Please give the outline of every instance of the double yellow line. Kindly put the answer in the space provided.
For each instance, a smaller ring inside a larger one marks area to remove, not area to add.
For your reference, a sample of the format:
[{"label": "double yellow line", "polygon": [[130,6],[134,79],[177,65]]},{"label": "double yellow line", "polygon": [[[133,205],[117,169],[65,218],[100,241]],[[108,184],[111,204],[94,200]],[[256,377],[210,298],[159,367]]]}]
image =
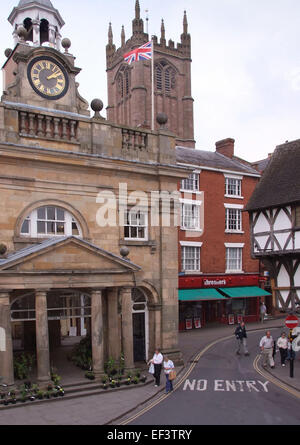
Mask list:
[{"label": "double yellow line", "polygon": [[[191,364],[186,371],[180,378],[173,387],[173,391],[176,391],[187,378],[191,373],[204,353],[210,348],[219,342],[227,339],[232,338],[232,335],[216,340],[207,346],[193,358]],[[163,394],[158,398],[137,413],[129,418],[118,424],[120,425],[126,425],[130,423],[150,410],[170,396],[171,392],[167,394]]]},{"label": "double yellow line", "polygon": [[[230,339],[234,336],[231,335],[226,337],[220,338],[216,340],[208,345],[195,356],[192,360],[192,362],[184,374],[180,378],[174,386],[174,390],[175,392],[188,377],[191,373],[195,367],[202,356],[212,347],[216,344],[222,341]],[[254,360],[253,365],[254,369],[261,375],[269,381],[275,385],[287,391],[298,398],[300,398],[300,392],[274,378],[268,373],[264,373],[258,366],[258,362],[260,358],[260,355],[257,355]],[[170,396],[171,392],[167,394],[163,394],[140,411],[124,421],[119,423],[119,425],[126,425],[130,423],[150,410]],[[256,332],[262,329],[258,329],[251,332]]]},{"label": "double yellow line", "polygon": [[264,372],[259,368],[258,363],[261,355],[257,355],[254,360],[253,365],[254,369],[262,376],[275,385],[288,392],[298,398],[300,398],[300,392],[290,386],[285,384],[279,380],[277,378],[266,372]]}]

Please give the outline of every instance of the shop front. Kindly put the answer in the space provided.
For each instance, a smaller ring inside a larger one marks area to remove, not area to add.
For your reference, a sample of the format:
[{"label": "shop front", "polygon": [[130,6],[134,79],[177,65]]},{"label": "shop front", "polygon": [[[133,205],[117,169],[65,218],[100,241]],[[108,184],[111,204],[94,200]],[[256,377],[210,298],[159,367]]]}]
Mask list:
[{"label": "shop front", "polygon": [[179,330],[187,330],[200,328],[211,323],[234,324],[243,321],[247,323],[254,322],[259,320],[259,311],[260,301],[270,295],[269,293],[259,287],[259,275],[237,275],[235,276],[206,276],[201,277],[191,276],[183,276],[179,277]]}]

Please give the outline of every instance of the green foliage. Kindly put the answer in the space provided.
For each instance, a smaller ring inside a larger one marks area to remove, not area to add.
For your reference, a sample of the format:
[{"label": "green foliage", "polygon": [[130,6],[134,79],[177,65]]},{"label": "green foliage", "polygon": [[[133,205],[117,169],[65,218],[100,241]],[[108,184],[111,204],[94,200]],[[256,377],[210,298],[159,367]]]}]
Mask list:
[{"label": "green foliage", "polygon": [[14,375],[16,379],[20,380],[27,379],[33,367],[35,360],[35,356],[32,354],[28,353],[14,354]]},{"label": "green foliage", "polygon": [[91,370],[92,368],[92,352],[91,337],[87,336],[81,340],[79,344],[78,344],[74,347],[72,353],[71,351],[70,359],[75,365],[83,369],[87,370]]}]

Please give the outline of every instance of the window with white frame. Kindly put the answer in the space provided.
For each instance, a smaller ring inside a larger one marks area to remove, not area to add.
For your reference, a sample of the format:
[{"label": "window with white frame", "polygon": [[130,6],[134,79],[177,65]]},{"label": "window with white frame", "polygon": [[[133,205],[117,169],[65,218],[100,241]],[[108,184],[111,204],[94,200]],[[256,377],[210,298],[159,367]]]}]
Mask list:
[{"label": "window with white frame", "polygon": [[182,271],[200,271],[200,246],[185,245],[181,245],[181,267]]},{"label": "window with white frame", "polygon": [[199,173],[191,173],[188,178],[182,180],[181,183],[181,189],[191,191],[199,191]]},{"label": "window with white frame", "polygon": [[124,231],[124,238],[130,240],[147,240],[148,233],[147,212],[140,210],[132,210],[134,209],[129,210],[125,210]]},{"label": "window with white frame", "polygon": [[200,208],[198,203],[198,205],[191,203],[185,203],[185,202],[181,204],[181,229],[186,230],[200,230]]},{"label": "window with white frame", "polygon": [[243,244],[238,245],[230,244],[225,244],[226,248],[226,272],[241,272],[242,270],[242,260]]},{"label": "window with white frame", "polygon": [[70,236],[72,235],[82,237],[82,232],[78,223],[75,219],[72,214],[62,208],[53,206],[45,206],[33,210],[24,220],[21,227],[21,236],[34,237],[41,237]]},{"label": "window with white frame", "polygon": [[226,174],[225,177],[225,196],[231,197],[242,198],[242,178],[241,176],[237,176]]},{"label": "window with white frame", "polygon": [[228,204],[224,204],[225,208],[225,231],[228,232],[242,232],[242,212],[243,206],[241,205]]}]

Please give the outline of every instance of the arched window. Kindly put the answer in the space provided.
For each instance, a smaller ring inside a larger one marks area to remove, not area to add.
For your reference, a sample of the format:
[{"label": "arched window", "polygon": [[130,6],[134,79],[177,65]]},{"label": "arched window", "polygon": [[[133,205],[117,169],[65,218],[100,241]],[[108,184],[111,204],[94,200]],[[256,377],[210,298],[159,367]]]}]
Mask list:
[{"label": "arched window", "polygon": [[48,238],[58,236],[75,236],[82,237],[82,231],[80,226],[72,214],[60,207],[50,206],[44,206],[33,210],[23,221],[21,227],[20,235],[23,236],[37,238]]},{"label": "arched window", "polygon": [[46,42],[49,42],[49,23],[46,19],[42,19],[40,25],[40,43],[41,45]]},{"label": "arched window", "polygon": [[119,73],[117,78],[117,82],[118,94],[119,98],[123,98],[128,96],[130,92],[130,69],[124,66],[125,67],[122,67]]},{"label": "arched window", "polygon": [[30,18],[26,18],[23,23],[24,26],[28,33],[27,37],[26,38],[27,41],[33,41],[33,31],[32,20]]},{"label": "arched window", "polygon": [[166,61],[161,61],[160,63],[156,64],[155,69],[155,77],[156,89],[157,91],[162,93],[163,94],[167,94],[171,93],[171,91],[175,89],[176,85],[176,73],[174,68],[169,65]]}]

